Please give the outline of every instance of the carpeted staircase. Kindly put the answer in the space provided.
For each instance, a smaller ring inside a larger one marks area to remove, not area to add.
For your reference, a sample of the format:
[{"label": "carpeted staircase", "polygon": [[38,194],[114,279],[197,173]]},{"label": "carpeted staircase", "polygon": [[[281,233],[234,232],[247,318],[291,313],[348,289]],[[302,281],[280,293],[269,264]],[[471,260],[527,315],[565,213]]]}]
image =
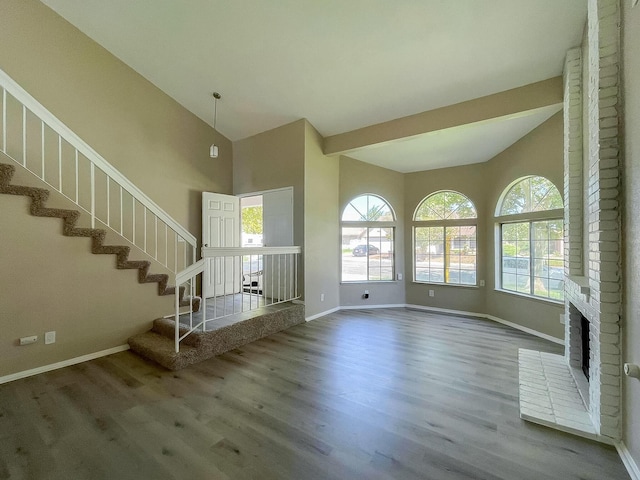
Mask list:
[{"label": "carpeted staircase", "polygon": [[[151,261],[129,260],[130,247],[119,245],[104,245],[106,231],[102,229],[75,227],[81,212],[74,210],[44,207],[50,193],[47,189],[10,184],[15,171],[15,166],[7,164],[0,163],[0,193],[15,195],[27,196],[31,198],[30,213],[35,216],[59,218],[63,219],[63,235],[73,237],[86,237],[91,238],[92,242],[91,250],[93,254],[109,254],[116,255],[116,269],[138,269],[138,283],[158,283],[158,296],[173,295],[175,291],[175,286],[168,286],[169,275],[165,274],[150,274]],[[191,306],[191,298],[185,295],[185,289],[181,286],[179,293],[181,306]],[[200,297],[193,297],[193,310],[198,312],[200,305]]]},{"label": "carpeted staircase", "polygon": [[[179,352],[175,352],[175,324],[173,319],[160,318],[155,320],[150,331],[129,338],[128,342],[132,350],[171,370],[177,370],[231,350],[304,321],[304,305],[291,303],[277,306],[267,307],[241,315],[218,320],[204,332],[200,331],[193,332],[182,341]],[[31,197],[30,214],[39,217],[59,218],[63,220],[63,235],[73,237],[84,237],[91,238],[91,253],[96,254],[110,254],[116,256],[116,269],[138,269],[138,283],[158,283],[158,295],[174,295],[175,286],[168,286],[169,274],[150,274],[151,261],[129,260],[131,246],[117,245],[105,245],[106,230],[96,228],[84,228],[76,226],[81,214],[76,210],[45,207],[50,194],[48,189],[10,184],[17,168],[13,165],[0,163],[0,193]],[[180,305],[184,307],[192,306],[193,312],[200,312],[201,298],[185,296],[185,287],[179,287]],[[186,327],[180,326],[180,334],[186,333]]]}]

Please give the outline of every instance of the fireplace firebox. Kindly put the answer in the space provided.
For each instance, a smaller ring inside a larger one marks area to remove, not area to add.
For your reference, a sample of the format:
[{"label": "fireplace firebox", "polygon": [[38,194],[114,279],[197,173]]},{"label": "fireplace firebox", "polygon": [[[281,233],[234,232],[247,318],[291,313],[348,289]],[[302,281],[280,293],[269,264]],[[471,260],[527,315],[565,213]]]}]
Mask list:
[{"label": "fireplace firebox", "polygon": [[590,378],[589,372],[590,354],[590,322],[583,315],[581,318],[581,345],[582,359],[581,364],[582,370],[586,377],[588,382]]}]

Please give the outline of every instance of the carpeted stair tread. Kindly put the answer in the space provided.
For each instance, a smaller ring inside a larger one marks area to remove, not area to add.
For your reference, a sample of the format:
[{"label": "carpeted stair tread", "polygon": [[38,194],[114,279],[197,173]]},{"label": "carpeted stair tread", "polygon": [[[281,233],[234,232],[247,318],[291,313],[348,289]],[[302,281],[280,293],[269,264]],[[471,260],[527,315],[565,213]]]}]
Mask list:
[{"label": "carpeted stair tread", "polygon": [[[185,338],[180,344],[180,353],[176,354],[174,350],[175,324],[173,319],[160,318],[154,321],[152,330],[144,334],[137,335],[129,339],[129,344],[134,351],[150,359],[171,370],[177,370],[208,359],[272,334],[286,329],[294,325],[304,322],[304,305],[292,303],[280,309],[257,311],[247,317],[228,317],[215,322],[211,322],[206,332],[196,331]],[[186,327],[180,326],[181,335],[187,332]]]},{"label": "carpeted stair tread", "polygon": [[[49,190],[43,188],[14,185],[10,183],[16,169],[14,165],[0,163],[0,193],[15,195],[27,196],[31,198],[30,213],[35,216],[41,217],[58,218],[63,219],[63,235],[71,237],[86,237],[92,239],[91,252],[96,254],[116,255],[116,269],[138,269],[138,283],[158,283],[158,294],[162,296],[175,294],[175,288],[168,286],[169,276],[165,274],[150,274],[151,261],[137,261],[127,259],[132,249],[128,246],[118,245],[105,245],[106,232],[104,229],[75,227],[81,213],[77,210],[50,208],[44,206],[50,195]],[[181,288],[179,294],[179,305],[184,306],[190,305],[189,299],[184,296],[185,290]],[[200,297],[194,297],[193,310],[198,312],[200,304]]]},{"label": "carpeted stair tread", "polygon": [[[154,320],[151,331],[166,337],[173,340],[175,336],[175,324],[174,320],[166,318],[159,318]],[[181,341],[181,345],[185,344],[196,348],[200,347],[202,343],[200,335],[196,332],[187,336]],[[186,326],[180,325],[179,330],[180,337],[189,331]]]},{"label": "carpeted stair tread", "polygon": [[175,353],[174,341],[167,337],[152,331],[149,331],[129,338],[128,342],[132,350],[142,356],[152,360],[170,370],[178,370],[198,361],[198,350],[192,346],[186,345],[181,345],[179,353]]}]

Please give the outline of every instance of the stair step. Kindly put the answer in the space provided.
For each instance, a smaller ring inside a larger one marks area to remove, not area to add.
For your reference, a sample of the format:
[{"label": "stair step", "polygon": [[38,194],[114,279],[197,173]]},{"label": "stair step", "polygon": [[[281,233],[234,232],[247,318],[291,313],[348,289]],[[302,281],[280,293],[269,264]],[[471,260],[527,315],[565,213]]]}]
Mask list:
[{"label": "stair step", "polygon": [[[91,253],[96,254],[116,255],[116,268],[121,269],[138,269],[138,283],[158,283],[158,295],[173,295],[176,291],[175,286],[168,286],[169,274],[150,274],[151,262],[140,260],[128,260],[132,247],[120,245],[105,245],[106,231],[102,229],[75,227],[81,213],[75,210],[44,207],[50,193],[48,189],[10,184],[16,168],[12,165],[0,163],[0,193],[31,197],[30,212],[33,216],[63,219],[63,235],[71,237],[86,237],[91,239]],[[204,359],[202,351],[195,348],[202,346],[199,338],[193,335],[183,341],[179,353],[174,352],[174,324],[169,327],[163,324],[156,327],[154,322],[154,330],[159,330],[163,334],[153,331],[131,337],[128,341],[134,351],[172,370],[176,370]],[[190,306],[195,313],[200,310],[201,301],[200,297],[185,296],[185,287],[180,287],[178,294],[180,306]]]},{"label": "stair step", "polygon": [[[288,304],[276,309],[272,308],[266,308],[253,312],[253,316],[240,315],[235,317],[226,317],[209,323],[206,332],[195,332],[186,337],[180,344],[180,351],[177,355],[174,350],[174,344],[175,328],[173,319],[158,319],[154,321],[153,329],[145,334],[137,335],[129,339],[129,343],[132,349],[140,355],[150,359],[171,370],[177,370],[208,359],[303,322],[305,318],[303,304]],[[185,327],[180,327],[181,333],[187,333]]]},{"label": "stair step", "polygon": [[174,349],[174,341],[162,335],[152,331],[129,337],[128,342],[132,350],[144,357],[152,360],[170,370],[178,370],[199,361],[197,348],[187,345],[180,345],[180,352],[176,353]]},{"label": "stair step", "polygon": [[[173,340],[175,336],[175,323],[173,319],[165,318],[159,318],[153,321],[152,331]],[[197,348],[201,346],[202,342],[201,337],[198,333],[194,333],[189,335],[182,340],[181,345],[184,344]],[[180,337],[189,330],[186,326],[179,326],[179,331]]]}]

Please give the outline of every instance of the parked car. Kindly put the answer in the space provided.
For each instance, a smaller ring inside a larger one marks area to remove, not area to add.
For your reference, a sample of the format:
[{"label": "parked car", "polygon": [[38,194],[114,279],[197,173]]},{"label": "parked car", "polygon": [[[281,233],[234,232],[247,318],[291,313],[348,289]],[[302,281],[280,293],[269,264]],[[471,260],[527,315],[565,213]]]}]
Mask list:
[{"label": "parked car", "polygon": [[355,256],[378,255],[380,252],[379,248],[378,248],[373,245],[368,245],[362,244],[355,247],[352,252],[352,255]]},{"label": "parked car", "polygon": [[548,267],[544,266],[542,274],[543,274],[542,281],[544,287],[548,290],[563,290],[564,284],[564,269],[561,267]]}]

